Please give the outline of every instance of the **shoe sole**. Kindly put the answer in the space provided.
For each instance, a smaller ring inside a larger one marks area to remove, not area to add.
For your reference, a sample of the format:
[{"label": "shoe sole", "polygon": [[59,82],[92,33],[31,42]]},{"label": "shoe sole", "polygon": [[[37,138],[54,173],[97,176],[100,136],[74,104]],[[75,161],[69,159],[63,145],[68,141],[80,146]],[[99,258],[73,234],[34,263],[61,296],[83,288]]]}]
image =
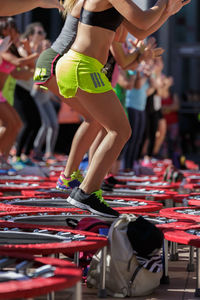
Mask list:
[{"label": "shoe sole", "polygon": [[117,218],[117,216],[113,216],[105,213],[101,213],[101,212],[95,210],[88,205],[82,203],[78,201],[77,201],[69,196],[66,200],[68,200],[66,201],[78,208],[89,211],[95,214],[105,217],[113,218]]},{"label": "shoe sole", "polygon": [[67,189],[63,189],[59,187],[56,186],[56,188],[58,191],[65,192],[70,192],[72,189],[71,188]]}]

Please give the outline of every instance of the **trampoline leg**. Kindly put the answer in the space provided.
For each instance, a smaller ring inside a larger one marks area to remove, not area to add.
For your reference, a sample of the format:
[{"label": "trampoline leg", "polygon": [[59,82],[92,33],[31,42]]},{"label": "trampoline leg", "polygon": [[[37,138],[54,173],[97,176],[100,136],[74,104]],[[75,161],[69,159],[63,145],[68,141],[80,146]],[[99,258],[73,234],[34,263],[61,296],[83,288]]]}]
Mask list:
[{"label": "trampoline leg", "polygon": [[171,248],[170,261],[178,261],[178,256],[177,247],[177,243],[175,242],[171,242]]},{"label": "trampoline leg", "polygon": [[74,292],[73,300],[82,300],[82,284],[80,280],[79,282],[77,282],[75,287]]},{"label": "trampoline leg", "polygon": [[195,267],[194,266],[194,261],[193,263],[194,259],[194,247],[192,246],[190,246],[189,251],[189,262],[187,266],[187,271],[190,272],[194,272]]},{"label": "trampoline leg", "polygon": [[80,255],[79,251],[78,251],[74,253],[74,262],[78,267],[79,265],[79,255]]},{"label": "trampoline leg", "polygon": [[55,292],[52,292],[47,295],[47,300],[55,300]]},{"label": "trampoline leg", "polygon": [[161,284],[169,284],[168,268],[168,241],[164,239],[163,250],[163,275],[160,281]]},{"label": "trampoline leg", "polygon": [[196,284],[195,297],[200,297],[200,248],[196,248],[197,260],[196,272],[197,276],[196,274],[197,279]]},{"label": "trampoline leg", "polygon": [[98,297],[101,298],[106,298],[107,296],[105,285],[106,269],[106,258],[107,250],[107,246],[106,246],[104,247],[103,247],[101,251],[102,251],[101,261],[100,268],[100,287],[98,293]]},{"label": "trampoline leg", "polygon": [[173,203],[173,199],[166,199],[165,202],[165,208],[168,208],[173,207],[174,201]]}]

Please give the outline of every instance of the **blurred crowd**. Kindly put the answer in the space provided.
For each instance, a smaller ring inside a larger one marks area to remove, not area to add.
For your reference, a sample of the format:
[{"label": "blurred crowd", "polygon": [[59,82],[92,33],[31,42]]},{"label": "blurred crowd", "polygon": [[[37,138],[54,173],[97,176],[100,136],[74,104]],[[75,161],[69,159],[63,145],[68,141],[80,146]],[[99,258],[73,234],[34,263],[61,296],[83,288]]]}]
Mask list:
[{"label": "blurred crowd", "polygon": [[[55,147],[59,131],[58,113],[56,109],[59,105],[59,98],[48,90],[41,88],[33,84],[33,76],[37,59],[41,52],[50,47],[50,41],[46,39],[46,33],[42,24],[38,22],[29,24],[24,33],[20,34],[13,18],[0,17],[0,49],[1,53],[0,80],[0,169],[14,169],[19,170],[26,166],[32,166],[38,161],[45,161],[52,164],[55,160]],[[118,158],[118,164],[126,171],[134,170],[136,173],[140,172],[141,157],[144,165],[152,158],[162,158],[167,157],[172,158],[175,153],[180,153],[179,131],[178,120],[179,100],[178,95],[172,94],[173,78],[166,76],[163,72],[164,65],[161,55],[163,51],[156,53],[156,40],[151,37],[146,41],[136,41],[130,40],[123,44],[124,52],[130,53],[139,48],[142,54],[136,68],[127,69],[115,62],[115,70],[112,77],[113,86],[128,116],[132,131],[132,135]]]},{"label": "blurred crowd", "polygon": [[0,149],[1,153],[1,168],[9,168],[20,169],[27,165],[31,166],[34,164],[33,160],[46,160],[53,159],[54,150],[59,128],[56,111],[54,106],[53,101],[60,101],[50,91],[39,88],[33,84],[33,75],[37,58],[42,51],[50,47],[50,43],[46,38],[46,33],[41,23],[38,22],[28,25],[24,33],[20,34],[13,18],[0,18],[0,34],[2,43],[7,39],[8,43],[7,50],[1,53],[2,62],[0,67],[1,75],[0,81],[1,85],[0,117],[1,123]]}]

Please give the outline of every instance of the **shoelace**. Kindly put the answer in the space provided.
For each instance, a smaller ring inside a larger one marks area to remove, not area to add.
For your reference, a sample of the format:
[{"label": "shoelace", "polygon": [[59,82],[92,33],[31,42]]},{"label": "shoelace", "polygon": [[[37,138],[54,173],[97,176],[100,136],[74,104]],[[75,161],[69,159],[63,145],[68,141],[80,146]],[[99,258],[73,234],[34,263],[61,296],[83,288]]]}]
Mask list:
[{"label": "shoelace", "polygon": [[93,193],[93,194],[97,195],[96,196],[100,201],[101,202],[108,207],[109,207],[108,203],[105,201],[102,195],[102,190],[101,189]]}]

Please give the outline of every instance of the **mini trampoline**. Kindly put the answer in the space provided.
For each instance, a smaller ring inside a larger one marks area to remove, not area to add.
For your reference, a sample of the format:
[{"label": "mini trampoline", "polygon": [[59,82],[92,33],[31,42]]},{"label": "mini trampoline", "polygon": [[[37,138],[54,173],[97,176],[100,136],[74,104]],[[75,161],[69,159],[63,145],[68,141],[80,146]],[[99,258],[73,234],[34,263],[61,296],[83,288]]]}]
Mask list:
[{"label": "mini trampoline", "polygon": [[63,192],[58,190],[54,188],[49,188],[51,189],[44,189],[46,190],[41,189],[35,190],[21,190],[21,195],[24,196],[33,197],[38,196],[49,197],[47,198],[56,197],[64,198],[68,197],[71,192],[72,191],[67,192]]},{"label": "mini trampoline", "polygon": [[149,221],[156,225],[156,226],[162,230],[169,229],[186,229],[190,228],[196,224],[197,224],[195,221],[191,220],[182,219],[168,218],[163,216],[158,213],[150,213],[146,214],[144,213],[140,214],[136,213],[136,215],[142,215],[143,217],[144,218]]},{"label": "mini trampoline", "polygon": [[160,180],[161,178],[155,175],[145,176],[147,175],[142,176],[138,176],[132,175],[133,176],[121,175],[116,175],[115,178],[120,181],[137,182],[141,183],[144,182],[148,181],[150,182],[154,182]]},{"label": "mini trampoline", "polygon": [[200,208],[200,194],[196,196],[189,196],[186,200],[188,204],[188,205],[192,205],[199,206]]},{"label": "mini trampoline", "polygon": [[[71,209],[59,210],[55,208],[51,209],[52,208],[46,208],[42,211],[41,208],[33,208],[35,209],[30,208],[24,211],[21,207],[21,210],[18,210],[6,212],[0,212],[0,222],[10,221],[11,222],[24,223],[28,224],[37,225],[57,226],[67,228],[68,225],[67,225],[69,221],[73,221],[74,220],[78,221],[86,217],[92,217],[99,218],[99,216],[88,212],[86,211],[80,211],[76,209]],[[115,218],[110,218],[102,217],[101,215],[101,220],[107,222],[112,223]]]},{"label": "mini trampoline", "polygon": [[36,182],[45,181],[46,178],[48,180],[48,178],[41,177],[39,176],[33,176],[29,175],[25,176],[19,175],[15,175],[11,176],[7,175],[0,175],[0,183],[4,183],[9,182],[17,183],[26,181],[31,182]]},{"label": "mini trampoline", "polygon": [[128,197],[132,197],[140,199],[162,201],[170,199],[174,199],[173,198],[175,194],[176,196],[177,192],[173,191],[158,189],[149,189],[145,188],[137,189],[119,188],[117,189],[113,189],[113,191],[105,191],[104,190],[103,195],[106,199],[107,195],[113,199],[117,197],[128,198]]},{"label": "mini trampoline", "polygon": [[181,219],[179,218],[193,220],[196,222],[200,222],[200,206],[193,206],[189,207],[177,207],[161,209],[160,212],[161,215],[170,218],[174,218]]},{"label": "mini trampoline", "polygon": [[[178,230],[165,230],[164,233],[165,240],[177,243],[191,246],[196,248],[197,255],[196,268],[197,277],[196,284],[196,288],[195,295],[196,297],[200,297],[200,225],[198,225],[191,228],[177,231]],[[167,243],[165,243],[165,244],[167,248]],[[167,250],[164,252],[167,253]]]},{"label": "mini trampoline", "polygon": [[[22,209],[21,205],[25,209],[30,209],[30,207],[39,207],[43,208],[47,207],[56,208],[71,208],[76,209],[74,206],[67,202],[66,199],[58,198],[47,198],[41,197],[31,198],[27,198],[23,196],[19,198],[15,196],[11,197],[4,197],[7,199],[1,198],[0,205],[0,209],[6,211],[18,209]],[[152,211],[157,211],[162,208],[162,204],[157,202],[143,200],[130,198],[120,199],[121,198],[110,199],[106,196],[106,200],[110,207],[117,209],[121,213],[147,212]]]},{"label": "mini trampoline", "polygon": [[18,299],[35,297],[48,294],[60,290],[73,287],[75,299],[80,300],[81,298],[81,283],[82,274],[81,269],[78,269],[72,262],[51,258],[37,258],[31,255],[15,253],[9,253],[1,251],[0,254],[0,299]]},{"label": "mini trampoline", "polygon": [[[90,232],[70,229],[52,227],[52,225],[48,227],[46,226],[40,226],[33,224],[22,224],[10,222],[5,222],[1,221],[0,224],[0,250],[6,251],[7,253],[14,252],[18,252],[27,254],[48,255],[58,255],[62,253],[69,257],[74,256],[74,259],[78,265],[79,263],[79,252],[98,251],[96,250],[102,249],[102,262],[101,260],[102,271],[99,294],[104,296],[105,292],[105,259],[106,249],[108,242],[107,238],[104,236]],[[20,222],[19,217],[17,221]]]},{"label": "mini trampoline", "polygon": [[19,182],[21,183],[15,182],[7,182],[3,183],[0,183],[0,190],[3,192],[19,191],[24,190],[32,190],[39,189],[48,190],[55,187],[55,183],[53,182],[37,182],[33,183],[27,182]]},{"label": "mini trampoline", "polygon": [[126,185],[123,185],[119,184],[115,185],[115,188],[127,188],[134,189],[139,188],[162,189],[177,189],[179,187],[180,183],[173,183],[169,184],[168,182],[164,182],[159,180],[158,181],[150,182],[152,181],[135,182],[131,181],[127,181]]},{"label": "mini trampoline", "polygon": [[55,228],[51,226],[43,226],[32,224],[24,224],[9,222],[0,222],[0,250],[6,250],[7,252],[14,251],[18,251],[30,254],[35,254],[50,255],[58,253],[62,253],[71,255],[77,252],[82,251],[97,250],[107,245],[107,238],[91,232],[59,227],[60,228]]}]

